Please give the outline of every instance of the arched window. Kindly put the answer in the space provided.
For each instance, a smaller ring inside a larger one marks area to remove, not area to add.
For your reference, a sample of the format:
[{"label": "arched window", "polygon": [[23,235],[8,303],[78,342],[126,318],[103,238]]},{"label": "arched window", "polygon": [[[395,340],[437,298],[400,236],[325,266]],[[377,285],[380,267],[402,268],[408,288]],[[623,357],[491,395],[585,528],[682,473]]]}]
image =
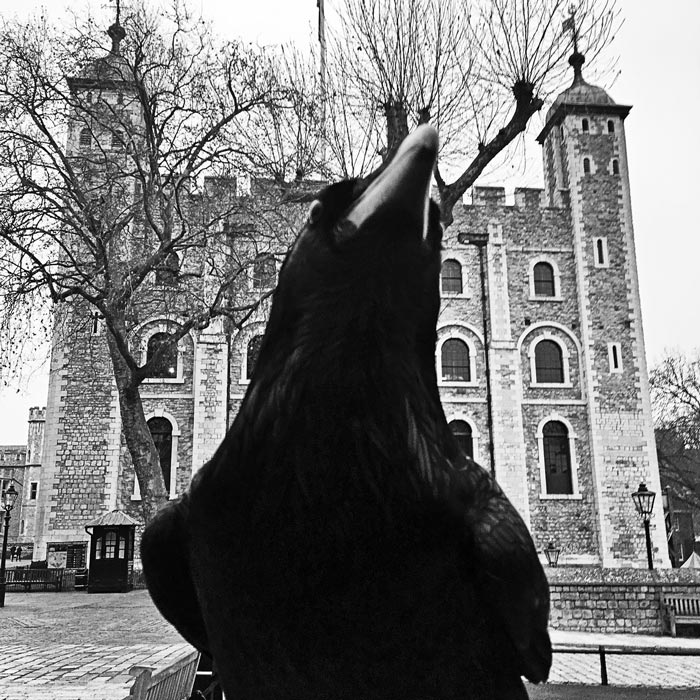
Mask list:
[{"label": "arched window", "polygon": [[533,271],[534,285],[534,291],[536,296],[542,296],[551,297],[555,296],[555,280],[554,271],[552,265],[546,262],[539,262],[535,264]]},{"label": "arched window", "polygon": [[90,129],[86,127],[86,128],[81,129],[79,136],[79,143],[80,147],[90,147],[92,143],[92,135]]},{"label": "arched window", "polygon": [[612,162],[612,170],[614,175],[619,175],[619,162],[617,159],[613,159]]},{"label": "arched window", "polygon": [[541,340],[535,347],[535,362],[536,382],[550,384],[564,382],[564,378],[563,357],[561,348],[555,341],[549,340]]},{"label": "arched window", "polygon": [[569,446],[568,428],[561,421],[548,421],[543,428],[543,454],[546,484],[546,493],[551,494],[573,494],[571,466],[571,456]]},{"label": "arched window", "polygon": [[607,127],[608,133],[612,134],[615,132],[615,128],[614,123],[612,120],[608,120],[607,125]]},{"label": "arched window", "polygon": [[462,267],[460,263],[453,259],[448,259],[443,262],[441,272],[441,289],[443,294],[463,294]]},{"label": "arched window", "polygon": [[583,159],[583,166],[584,174],[590,174],[591,170],[590,158],[587,157]]},{"label": "arched window", "polygon": [[252,378],[258,358],[263,338],[263,335],[256,335],[250,339],[247,346],[246,361],[246,379],[250,380]]},{"label": "arched window", "polygon": [[582,120],[582,131],[585,132],[589,132],[589,124],[588,119],[584,118]]},{"label": "arched window", "polygon": [[171,482],[172,446],[172,424],[166,418],[160,417],[155,417],[148,420],[147,424],[155,445],[159,458],[165,484],[166,492],[170,494]]},{"label": "arched window", "polygon": [[152,378],[168,379],[177,377],[178,350],[176,344],[170,342],[170,334],[165,332],[156,332],[149,338],[147,346],[147,362],[150,362],[157,352],[158,356],[151,369],[148,376]]},{"label": "arched window", "polygon": [[445,381],[471,381],[469,348],[465,342],[459,339],[451,338],[444,342],[441,349],[441,359],[442,379]]},{"label": "arched window", "polygon": [[268,254],[261,254],[256,257],[253,266],[253,288],[258,289],[268,289],[274,286],[276,275],[276,266],[274,257]]},{"label": "arched window", "polygon": [[179,270],[180,262],[178,254],[173,251],[168,254],[163,262],[156,269],[156,284],[171,285],[175,285],[177,282],[177,278]]},{"label": "arched window", "polygon": [[466,421],[460,420],[454,420],[449,423],[449,426],[455,438],[463,452],[469,457],[473,459],[474,455],[473,442],[472,428]]}]

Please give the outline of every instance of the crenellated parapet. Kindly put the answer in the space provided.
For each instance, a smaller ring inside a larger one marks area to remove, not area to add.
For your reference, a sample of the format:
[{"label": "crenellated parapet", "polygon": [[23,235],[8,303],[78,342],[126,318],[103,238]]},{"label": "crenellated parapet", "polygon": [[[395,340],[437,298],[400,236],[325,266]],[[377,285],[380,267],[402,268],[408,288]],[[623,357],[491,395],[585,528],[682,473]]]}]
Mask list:
[{"label": "crenellated parapet", "polygon": [[486,187],[481,186],[472,188],[472,203],[465,205],[466,208],[473,207],[481,207],[535,210],[536,209],[568,209],[570,205],[569,194],[568,190],[562,189],[557,191],[551,202],[547,197],[544,189],[538,188],[519,187],[515,188],[512,203],[507,202],[505,187]]}]

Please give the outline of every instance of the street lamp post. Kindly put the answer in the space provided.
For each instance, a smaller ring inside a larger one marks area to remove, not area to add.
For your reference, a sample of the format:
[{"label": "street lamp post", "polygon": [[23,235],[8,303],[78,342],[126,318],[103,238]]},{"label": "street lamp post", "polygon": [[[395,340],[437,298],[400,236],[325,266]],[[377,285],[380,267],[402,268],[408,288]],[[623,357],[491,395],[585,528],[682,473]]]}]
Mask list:
[{"label": "street lamp post", "polygon": [[486,387],[487,420],[489,436],[489,453],[491,474],[495,477],[495,462],[493,432],[493,409],[492,400],[489,350],[490,344],[489,332],[490,326],[490,317],[488,311],[487,286],[487,263],[486,256],[489,237],[487,232],[472,232],[464,234],[459,234],[458,239],[460,243],[476,246],[478,251],[481,292],[481,303],[482,329],[484,340],[484,364]]},{"label": "street lamp post", "polygon": [[12,511],[19,494],[15,489],[12,481],[9,486],[2,492],[0,504],[5,512],[2,548],[0,559],[0,607],[4,607],[6,583],[6,565],[7,543],[11,509]]},{"label": "street lamp post", "polygon": [[650,531],[650,518],[653,508],[656,493],[648,490],[644,483],[640,483],[637,491],[631,495],[637,511],[643,520],[646,539],[648,566],[650,570],[654,568],[653,564]]}]

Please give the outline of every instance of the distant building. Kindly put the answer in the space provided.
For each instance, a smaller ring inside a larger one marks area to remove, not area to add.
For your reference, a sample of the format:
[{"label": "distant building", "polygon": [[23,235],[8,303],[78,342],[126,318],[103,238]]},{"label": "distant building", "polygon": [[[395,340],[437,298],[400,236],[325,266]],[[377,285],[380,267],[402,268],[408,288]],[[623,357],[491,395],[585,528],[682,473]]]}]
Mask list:
[{"label": "distant building", "polygon": [[45,408],[33,407],[29,411],[27,443],[22,445],[0,445],[0,492],[4,491],[13,482],[19,496],[11,513],[10,526],[8,533],[8,545],[22,544],[24,552],[30,551],[34,539],[35,509],[38,497],[45,414]]},{"label": "distant building", "polygon": [[[562,550],[559,563],[619,567],[646,567],[645,537],[630,495],[642,481],[656,492],[661,491],[652,424],[636,264],[624,122],[631,108],[616,104],[604,90],[586,83],[581,72],[583,56],[573,55],[574,82],[555,99],[538,140],[543,148],[545,189],[516,189],[514,203],[507,205],[503,188],[474,188],[471,204],[455,208],[455,222],[446,232],[441,281],[442,297],[436,358],[440,390],[447,418],[464,450],[490,469],[530,526],[540,552],[550,541]],[[45,558],[48,547],[67,547],[72,552],[86,547],[85,523],[116,508],[139,518],[139,490],[121,432],[116,392],[100,320],[88,314],[62,319],[72,330],[54,349],[51,364],[44,449],[34,521],[30,524],[37,558]],[[146,416],[158,450],[171,499],[184,491],[196,470],[213,454],[243,400],[263,330],[267,306],[240,332],[230,332],[220,323],[187,334],[171,359],[140,387]],[[140,116],[124,93],[129,87],[118,75],[118,55],[97,60],[93,72],[69,80],[72,90],[87,92],[113,109],[131,109],[135,129]],[[132,337],[145,358],[163,333],[179,321],[176,314],[142,318]],[[655,564],[669,566],[661,498],[651,520]],[[260,258],[249,281],[251,291],[274,285],[278,267],[274,255]],[[70,129],[69,153],[77,155],[91,140],[76,122]],[[153,284],[173,284],[162,274]],[[250,197],[262,196],[255,182]],[[186,204],[201,214],[194,198]]]}]

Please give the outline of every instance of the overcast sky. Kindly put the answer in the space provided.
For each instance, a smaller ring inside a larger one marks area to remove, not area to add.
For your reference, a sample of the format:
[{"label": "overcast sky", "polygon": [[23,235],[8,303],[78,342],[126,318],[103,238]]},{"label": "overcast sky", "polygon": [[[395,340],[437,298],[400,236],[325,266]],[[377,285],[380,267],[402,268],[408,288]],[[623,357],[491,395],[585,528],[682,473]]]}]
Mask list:
[{"label": "overcast sky", "polygon": [[[687,352],[700,348],[700,301],[697,294],[700,258],[700,227],[697,216],[700,186],[700,130],[697,116],[700,112],[700,48],[696,37],[700,26],[700,0],[617,0],[625,21],[614,42],[621,72],[609,93],[617,103],[634,106],[625,123],[626,129],[633,213],[647,355],[650,366],[659,360],[668,348]],[[316,0],[194,0],[193,4],[201,6],[203,13],[215,20],[218,33],[241,36],[261,44],[303,40],[315,31]],[[44,373],[18,394],[15,390],[0,390],[0,444],[20,444],[26,442],[26,419],[30,405],[45,405],[47,380]],[[47,6],[50,16],[60,12],[68,3],[64,0],[22,0],[23,9]],[[541,184],[541,168],[530,168],[527,182],[518,183],[530,186]],[[528,152],[537,156],[536,127],[526,137],[532,142]],[[101,8],[114,4],[112,0],[94,5]],[[330,8],[338,0],[325,0]]]}]

